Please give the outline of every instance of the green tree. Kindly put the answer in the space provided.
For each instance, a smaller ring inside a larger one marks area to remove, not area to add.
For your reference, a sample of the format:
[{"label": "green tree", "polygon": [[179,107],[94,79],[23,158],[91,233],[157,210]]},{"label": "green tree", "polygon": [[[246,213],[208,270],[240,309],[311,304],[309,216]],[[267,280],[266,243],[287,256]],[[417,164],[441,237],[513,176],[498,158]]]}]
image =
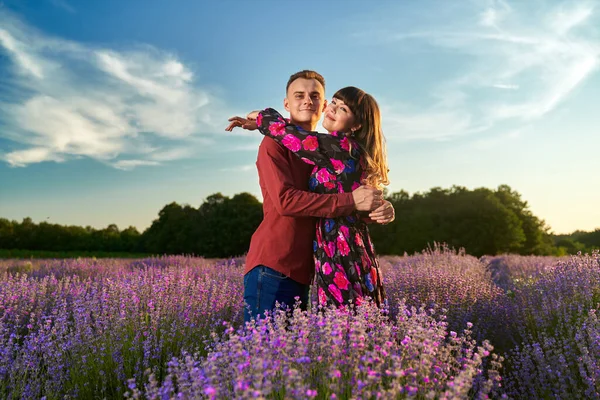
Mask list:
[{"label": "green tree", "polygon": [[456,248],[464,247],[469,254],[477,255],[506,253],[539,254],[551,254],[552,246],[544,224],[527,209],[527,204],[521,201],[519,194],[513,191],[507,186],[501,186],[496,192],[485,188],[471,190],[458,185],[448,189],[436,187],[425,193],[416,193],[411,197],[404,191],[392,194],[386,198],[394,205],[396,212],[396,220],[387,226],[370,225],[370,229],[377,251],[381,254],[398,254],[419,252],[434,242],[444,242]]},{"label": "green tree", "polygon": [[549,235],[549,227],[546,226],[545,221],[539,219],[529,210],[527,202],[522,200],[520,194],[512,189],[507,185],[500,185],[495,192],[496,197],[519,218],[525,237],[525,241],[522,248],[518,249],[520,254],[549,254],[551,251],[552,241]]}]

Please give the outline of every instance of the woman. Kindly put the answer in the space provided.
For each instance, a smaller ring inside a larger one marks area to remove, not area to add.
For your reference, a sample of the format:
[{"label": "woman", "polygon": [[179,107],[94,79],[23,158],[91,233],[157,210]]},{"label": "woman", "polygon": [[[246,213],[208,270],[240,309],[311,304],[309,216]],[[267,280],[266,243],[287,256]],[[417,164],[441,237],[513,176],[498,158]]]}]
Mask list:
[{"label": "woman", "polygon": [[[387,162],[379,108],[373,97],[356,87],[346,87],[335,93],[331,102],[326,108],[323,127],[330,133],[326,134],[306,131],[290,123],[276,111],[269,108],[257,114],[256,123],[247,121],[242,125],[247,130],[259,129],[261,133],[272,138],[290,150],[305,162],[314,165],[309,184],[310,191],[320,193],[351,192],[363,183],[378,187],[389,184]],[[356,211],[350,217],[320,218],[317,223],[314,247],[316,281],[319,303],[341,305],[351,304],[359,305],[367,295],[381,307],[386,301],[379,266],[366,223]]]}]

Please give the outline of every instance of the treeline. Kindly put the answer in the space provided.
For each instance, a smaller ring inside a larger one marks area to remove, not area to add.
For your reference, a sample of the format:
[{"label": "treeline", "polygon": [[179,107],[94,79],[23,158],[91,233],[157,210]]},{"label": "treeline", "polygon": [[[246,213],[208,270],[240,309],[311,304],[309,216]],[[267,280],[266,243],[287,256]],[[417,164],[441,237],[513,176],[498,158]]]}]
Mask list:
[{"label": "treeline", "polygon": [[36,224],[29,218],[25,218],[21,223],[0,218],[0,249],[13,249],[37,251],[74,252],[90,253],[95,251],[112,253],[121,252],[155,254],[182,254],[199,255],[207,257],[225,257],[244,254],[248,249],[251,236],[262,219],[262,203],[249,193],[241,193],[230,198],[219,193],[209,196],[199,208],[173,203],[164,206],[150,227],[141,233],[133,226],[121,231],[114,223],[103,229],[95,229],[91,227],[65,226],[43,222]]},{"label": "treeline", "polygon": [[416,193],[412,197],[403,191],[393,194],[389,199],[396,209],[396,220],[388,226],[372,226],[371,230],[373,239],[378,246],[378,251],[384,254],[405,251],[410,254],[420,251],[433,241],[443,242],[455,248],[464,247],[468,253],[478,256],[506,253],[521,254],[549,255],[561,252],[554,245],[548,226],[529,210],[527,202],[522,200],[520,194],[505,185],[501,185],[495,191],[485,188],[470,190],[456,185],[449,189],[435,188],[425,193]]},{"label": "treeline", "polygon": [[555,235],[555,245],[569,254],[575,254],[579,252],[588,253],[593,249],[600,248],[600,228],[590,232],[580,231],[579,230],[567,235]]},{"label": "treeline", "polygon": [[[508,253],[546,255],[559,255],[590,251],[600,247],[600,229],[593,232],[575,232],[570,235],[553,236],[544,221],[534,216],[519,194],[508,186],[502,185],[495,190],[480,188],[472,190],[457,186],[448,189],[434,188],[427,192],[411,195],[403,191],[386,196],[394,205],[397,219],[387,226],[371,225],[371,233],[379,254],[399,254],[419,252],[434,242],[446,243],[455,248],[464,247],[468,253],[476,256]],[[141,234],[134,226],[121,231],[114,223],[102,230],[89,227],[65,226],[43,222],[36,224],[26,217],[21,223],[0,218],[0,249],[15,249],[35,251],[78,252],[108,252],[158,254],[188,254],[209,257],[225,257],[243,255],[247,250],[253,233],[262,219],[262,204],[251,194],[241,193],[230,198],[218,192],[208,197],[198,208],[172,203],[162,208],[150,227]]]}]

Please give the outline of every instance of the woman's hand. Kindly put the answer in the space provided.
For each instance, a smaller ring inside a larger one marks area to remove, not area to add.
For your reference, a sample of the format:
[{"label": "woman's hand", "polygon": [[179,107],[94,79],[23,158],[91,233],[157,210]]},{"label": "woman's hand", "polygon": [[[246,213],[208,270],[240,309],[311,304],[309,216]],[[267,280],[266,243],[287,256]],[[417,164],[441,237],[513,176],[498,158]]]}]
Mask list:
[{"label": "woman's hand", "polygon": [[[235,116],[228,119],[231,123],[224,129],[231,132],[235,127],[240,127],[247,130],[255,130],[258,128],[256,120],[252,120],[248,118],[244,118],[237,116]],[[250,116],[252,114],[252,113],[248,115]]]},{"label": "woman's hand", "polygon": [[395,210],[392,204],[388,201],[384,200],[382,205],[373,211],[369,214],[369,218],[375,222],[380,224],[385,225],[395,220]]},{"label": "woman's hand", "polygon": [[256,121],[258,116],[260,112],[261,111],[253,111],[249,113],[248,113],[246,117],[246,119],[252,121]]}]

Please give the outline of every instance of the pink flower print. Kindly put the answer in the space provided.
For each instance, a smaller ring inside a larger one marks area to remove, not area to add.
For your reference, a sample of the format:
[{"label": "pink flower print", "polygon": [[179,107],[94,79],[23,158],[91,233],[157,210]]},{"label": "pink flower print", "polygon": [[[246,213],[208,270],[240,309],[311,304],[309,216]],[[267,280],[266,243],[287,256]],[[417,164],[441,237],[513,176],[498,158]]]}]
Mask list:
[{"label": "pink flower print", "polygon": [[360,264],[356,263],[354,263],[353,266],[356,272],[357,276],[359,276],[359,278],[362,274],[361,267],[360,269]]},{"label": "pink flower print", "polygon": [[324,183],[324,187],[329,190],[334,189],[336,185],[335,184],[334,182],[329,181]]},{"label": "pink flower print", "polygon": [[341,148],[347,151],[351,150],[350,149],[350,145],[349,141],[347,137],[344,137],[340,142],[340,144]]},{"label": "pink flower print", "polygon": [[334,278],[334,282],[339,288],[347,291],[350,283],[343,272],[339,272],[336,272]]},{"label": "pink flower print", "polygon": [[347,226],[343,225],[339,228],[340,233],[342,234],[344,238],[349,238],[350,234],[349,233],[349,228]]},{"label": "pink flower print", "polygon": [[338,191],[339,193],[343,193],[344,191],[342,183],[338,181],[337,186],[338,184]]},{"label": "pink flower print", "polygon": [[316,234],[316,238],[318,246],[319,246],[320,248],[323,243],[322,234],[321,229],[317,229]]},{"label": "pink flower print", "polygon": [[348,244],[343,236],[339,235],[337,238],[337,246],[340,253],[340,255],[345,256],[349,254],[350,250]]},{"label": "pink flower print", "polygon": [[363,254],[361,258],[362,263],[364,268],[366,272],[367,271],[369,270],[372,264],[371,260],[369,258],[366,254]]},{"label": "pink flower print", "polygon": [[262,113],[259,113],[256,119],[256,122],[258,126],[261,126],[262,121],[263,117],[262,118]]},{"label": "pink flower print", "polygon": [[354,304],[357,306],[359,306],[363,303],[362,296],[356,296],[354,299]]},{"label": "pink flower print", "polygon": [[317,179],[320,183],[324,183],[329,181],[330,179],[330,173],[325,169],[327,168],[322,168],[317,172],[316,177]]},{"label": "pink flower print", "polygon": [[287,134],[282,140],[282,144],[287,148],[293,152],[298,152],[301,148],[301,143],[300,139],[291,134]]},{"label": "pink flower print", "polygon": [[[285,134],[285,123],[281,122],[274,122],[269,125],[269,130],[273,136],[281,136]],[[258,123],[258,118],[257,120],[257,125]]]},{"label": "pink flower print", "polygon": [[353,288],[356,293],[361,296],[363,296],[363,293],[362,288],[359,282],[357,282],[353,284]]},{"label": "pink flower print", "polygon": [[378,278],[377,269],[373,267],[372,267],[370,272],[371,276],[371,279],[374,284],[377,285],[379,281]]},{"label": "pink flower print", "polygon": [[306,163],[311,165],[315,165],[315,164],[312,160],[302,157],[301,160]]},{"label": "pink flower print", "polygon": [[351,190],[353,191],[359,187],[361,186],[359,182],[354,182],[352,185]]},{"label": "pink flower print", "polygon": [[327,297],[322,287],[319,287],[318,290],[318,295],[319,303],[322,304],[326,304],[327,302]]},{"label": "pink flower print", "polygon": [[322,272],[326,275],[330,275],[332,272],[333,271],[329,262],[326,262],[322,264]]},{"label": "pink flower print", "polygon": [[358,247],[364,247],[364,243],[362,239],[362,238],[359,233],[356,233],[355,238],[355,242]]},{"label": "pink flower print", "polygon": [[334,131],[329,134],[332,136],[333,136],[337,137],[338,135],[338,131]]},{"label": "pink flower print", "polygon": [[336,174],[340,174],[345,168],[345,166],[343,162],[339,160],[334,159],[330,159],[330,163],[331,162],[333,167]]},{"label": "pink flower print", "polygon": [[311,175],[314,175],[318,170],[319,168],[316,164],[311,173]]},{"label": "pink flower print", "polygon": [[330,284],[328,287],[329,291],[336,300],[340,303],[344,302],[343,301],[343,298],[340,289],[333,284]]},{"label": "pink flower print", "polygon": [[335,254],[335,243],[333,242],[328,242],[324,244],[323,248],[328,257],[332,258]]},{"label": "pink flower print", "polygon": [[318,147],[318,141],[316,137],[314,136],[308,136],[307,138],[302,141],[303,148],[306,150],[311,151],[315,151]]},{"label": "pink flower print", "polygon": [[319,260],[315,259],[315,271],[318,272],[319,272],[320,268],[321,268],[321,264]]}]

